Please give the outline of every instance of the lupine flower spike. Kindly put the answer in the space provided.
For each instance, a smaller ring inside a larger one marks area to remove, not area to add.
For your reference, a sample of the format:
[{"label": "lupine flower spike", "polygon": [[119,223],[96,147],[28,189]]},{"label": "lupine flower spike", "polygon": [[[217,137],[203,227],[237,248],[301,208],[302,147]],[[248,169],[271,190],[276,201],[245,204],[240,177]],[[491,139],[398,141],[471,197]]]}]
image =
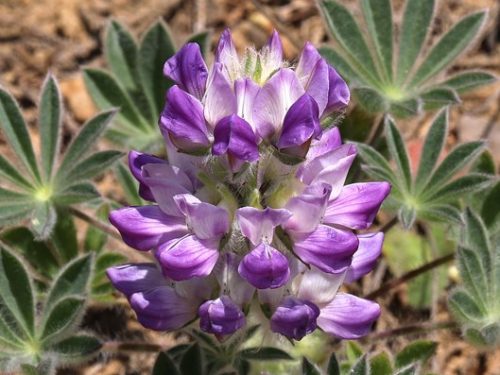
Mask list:
[{"label": "lupine flower spike", "polygon": [[245,326],[251,301],[257,300],[269,322],[270,330],[298,341],[318,328],[339,338],[352,339],[366,335],[381,312],[378,304],[339,291],[344,282],[353,282],[371,270],[380,254],[383,240],[383,233],[356,233],[369,227],[391,187],[385,182],[358,183],[344,186],[348,171],[356,155],[356,147],[342,143],[338,128],[323,128],[332,116],[343,111],[349,102],[349,89],[336,70],[327,63],[310,43],[306,44],[294,68],[284,61],[281,42],[276,31],[260,52],[250,47],[242,56],[238,54],[227,29],[219,41],[213,66],[208,69],[197,44],[189,43],[165,63],[164,74],[176,83],[167,93],[167,102],[158,123],[165,139],[168,161],[134,151],[128,156],[131,171],[140,184],[140,193],[151,205],[118,209],[111,213],[110,219],[128,245],[140,251],[153,251],[157,264],[131,264],[110,268],[108,275],[115,287],[126,295],[143,326],[158,330],[176,330],[198,319],[201,330],[222,337],[232,334]]}]

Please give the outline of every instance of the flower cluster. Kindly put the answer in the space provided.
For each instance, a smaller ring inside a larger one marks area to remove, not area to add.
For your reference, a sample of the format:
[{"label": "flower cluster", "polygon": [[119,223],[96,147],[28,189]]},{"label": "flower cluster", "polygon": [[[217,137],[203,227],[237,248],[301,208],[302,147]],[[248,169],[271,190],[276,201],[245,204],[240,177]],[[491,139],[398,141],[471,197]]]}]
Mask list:
[{"label": "flower cluster", "polygon": [[257,300],[273,331],[297,341],[318,328],[340,338],[352,339],[365,335],[380,313],[380,307],[375,303],[338,291],[343,282],[352,282],[370,271],[381,253],[383,233],[356,234],[370,226],[390,187],[386,182],[357,183],[344,186],[348,171],[356,155],[355,146],[342,143],[338,128],[324,129],[334,116],[343,110],[349,102],[349,90],[344,81],[310,43],[306,44],[294,68],[284,62],[281,42],[276,31],[262,50],[248,49],[242,57],[238,56],[229,32],[225,30],[219,42],[213,66],[208,70],[197,44],[189,43],[164,64],[164,74],[176,83],[167,93],[167,100],[159,124],[166,143],[168,162],[155,156],[134,152],[128,154],[131,171],[140,184],[140,195],[152,205],[119,209],[111,213],[110,219],[128,245],[140,251],[153,251],[157,264],[131,264],[110,268],[108,275],[115,287],[127,296],[141,323],[148,328],[173,331],[199,318],[200,328],[221,338],[244,327],[251,302]]}]

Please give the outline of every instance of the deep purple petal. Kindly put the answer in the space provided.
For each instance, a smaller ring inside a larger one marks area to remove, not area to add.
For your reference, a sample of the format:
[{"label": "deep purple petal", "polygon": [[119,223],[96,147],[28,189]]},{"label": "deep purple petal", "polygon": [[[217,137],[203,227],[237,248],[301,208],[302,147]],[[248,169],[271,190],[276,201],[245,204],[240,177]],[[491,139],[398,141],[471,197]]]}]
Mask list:
[{"label": "deep purple petal", "polygon": [[132,294],[129,300],[131,306],[137,314],[138,321],[143,325],[148,328],[162,331],[179,329],[194,319],[196,316],[197,303],[192,300],[179,297],[173,288],[166,286],[162,286],[145,291]]},{"label": "deep purple petal", "polygon": [[389,193],[391,188],[390,184],[386,182],[369,182],[365,183],[357,183],[344,186],[336,199],[329,201],[323,222],[329,224],[335,224],[354,229],[366,229],[371,225],[382,203]]},{"label": "deep purple petal", "polygon": [[241,66],[238,55],[231,36],[230,30],[226,28],[222,33],[219,40],[215,53],[215,62],[220,63],[223,67],[223,72],[229,80],[233,80],[239,76],[240,72]]},{"label": "deep purple petal", "polygon": [[357,339],[364,336],[370,331],[373,324],[380,315],[380,306],[374,302],[343,293],[338,293],[334,299],[327,306],[323,307],[317,320],[318,326],[328,333],[342,339]]},{"label": "deep purple petal", "polygon": [[155,156],[143,153],[136,151],[129,151],[128,158],[129,168],[133,176],[137,179],[140,184],[139,187],[139,194],[144,200],[154,201],[154,197],[150,189],[145,185],[143,175],[142,167],[147,164],[166,164],[166,161]]},{"label": "deep purple petal", "polygon": [[211,129],[214,129],[215,125],[223,118],[237,112],[237,106],[236,97],[233,91],[232,85],[224,74],[223,71],[224,67],[219,63],[215,63],[212,69],[207,86],[207,90],[204,99],[204,116]]},{"label": "deep purple petal", "polygon": [[106,273],[114,287],[128,297],[134,293],[141,292],[158,287],[167,285],[167,282],[157,265],[153,263],[139,263],[137,264],[126,264],[107,268]]},{"label": "deep purple petal", "polygon": [[186,236],[179,240],[174,240],[160,246],[156,255],[166,276],[176,281],[187,280],[196,277],[203,277],[209,275],[216,264],[219,254],[218,248],[219,240],[199,240],[195,235]]},{"label": "deep purple petal", "polygon": [[176,54],[166,61],[163,69],[164,75],[176,82],[182,89],[199,99],[203,97],[208,74],[207,68],[202,56],[200,48],[197,43],[186,43]]},{"label": "deep purple petal", "polygon": [[258,289],[277,288],[283,286],[288,281],[290,274],[289,264],[287,259],[281,252],[266,244],[262,243],[245,256],[240,263],[238,269],[239,274],[251,284]]},{"label": "deep purple petal", "polygon": [[323,225],[319,225],[315,231],[309,234],[289,233],[294,243],[294,251],[304,262],[315,266],[321,270],[328,273],[340,273],[346,271],[350,265],[352,260],[352,256],[358,247],[359,242],[356,236],[351,232]]},{"label": "deep purple petal", "polygon": [[163,133],[166,133],[174,145],[181,151],[193,153],[200,152],[206,149],[209,145],[208,132],[203,115],[203,106],[196,98],[182,90],[178,86],[174,86],[167,92],[167,102],[160,118],[160,127]]},{"label": "deep purple petal", "polygon": [[229,219],[228,212],[223,208],[204,202],[189,194],[175,195],[174,200],[182,214],[185,216],[187,225],[199,240],[214,239],[219,240],[229,229]]},{"label": "deep purple petal", "polygon": [[[212,153],[215,155],[222,155],[227,154],[230,161],[234,159],[243,162],[251,162],[256,160],[259,158],[259,154],[257,142],[257,138],[254,133],[249,123],[236,115],[230,115],[220,120],[217,124],[214,131],[214,143],[212,149]],[[231,171],[236,172],[239,168],[233,169]]]},{"label": "deep purple petal", "polygon": [[252,112],[255,98],[259,90],[259,85],[249,78],[242,78],[235,81],[234,86],[235,93],[237,102],[237,114],[251,125],[253,130],[255,131],[255,127],[253,125]]},{"label": "deep purple petal", "polygon": [[[283,123],[282,131],[276,147],[285,152],[291,148],[295,149],[305,144],[309,145],[312,138],[318,138],[321,134],[321,128],[319,118],[318,106],[316,102],[311,96],[304,94],[292,105],[286,114]],[[308,150],[307,146],[300,154],[295,156],[304,157]]]},{"label": "deep purple petal", "polygon": [[179,238],[185,235],[188,230],[183,219],[178,217],[167,215],[162,212],[158,206],[142,206],[140,207],[127,207],[112,211],[109,216],[110,221],[119,231],[125,243],[130,246],[138,250],[147,251],[158,246],[162,243],[175,238]]},{"label": "deep purple petal", "polygon": [[271,330],[274,332],[279,333],[289,338],[300,340],[305,336],[313,332],[317,326],[317,319],[320,313],[319,308],[311,302],[291,297],[287,297],[280,305],[273,314],[271,320]]},{"label": "deep purple petal", "polygon": [[356,252],[354,253],[351,265],[346,274],[346,282],[350,283],[357,280],[368,273],[374,268],[381,253],[384,238],[384,234],[381,232],[373,234],[368,234],[358,235],[359,242],[359,246]]},{"label": "deep purple petal", "polygon": [[275,227],[283,223],[290,218],[291,214],[288,210],[282,209],[273,209],[268,207],[263,210],[251,207],[244,207],[237,210],[236,215],[242,234],[246,237],[256,246],[262,242],[271,243],[273,236]]},{"label": "deep purple petal", "polygon": [[349,145],[343,145],[308,162],[298,170],[297,177],[303,182],[308,185],[321,182],[329,184],[332,186],[332,190],[330,198],[333,199],[338,196],[343,186],[350,167],[356,155],[356,149],[354,145],[347,144]]},{"label": "deep purple petal", "polygon": [[225,335],[232,334],[245,325],[245,317],[239,306],[238,306],[232,301],[230,297],[224,295],[215,300],[210,300],[205,302],[199,307],[198,314],[200,318],[200,327],[202,331],[219,335]]},{"label": "deep purple petal", "polygon": [[324,114],[328,114],[332,112],[341,111],[346,108],[350,100],[350,92],[348,87],[346,83],[333,67],[328,66],[328,80],[329,84],[328,97],[328,101],[325,109]]},{"label": "deep purple petal", "polygon": [[321,221],[324,215],[326,207],[331,191],[331,185],[321,183],[313,185],[307,187],[302,194],[299,195],[290,199],[286,205],[285,208],[290,211],[293,215],[283,226],[284,229],[288,231],[307,233],[314,231]]},{"label": "deep purple petal", "polygon": [[288,110],[297,99],[304,94],[304,90],[293,71],[287,68],[283,68],[273,75],[258,92],[255,98],[252,114],[252,118],[258,134],[262,138],[268,138],[280,131],[285,115]]}]

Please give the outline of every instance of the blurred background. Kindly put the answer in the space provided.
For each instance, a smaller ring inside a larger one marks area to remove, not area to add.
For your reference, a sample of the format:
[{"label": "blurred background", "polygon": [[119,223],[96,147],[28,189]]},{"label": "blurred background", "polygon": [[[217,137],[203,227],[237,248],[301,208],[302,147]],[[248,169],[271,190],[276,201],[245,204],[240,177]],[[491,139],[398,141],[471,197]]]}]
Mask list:
[{"label": "blurred background", "polygon": [[[166,22],[178,47],[194,32],[211,30],[212,50],[221,32],[226,27],[231,28],[236,46],[241,52],[248,45],[263,46],[274,27],[279,30],[283,41],[286,58],[293,62],[305,42],[310,41],[317,45],[333,43],[323,24],[315,0],[0,0],[0,84],[8,89],[18,100],[36,138],[35,123],[39,89],[48,70],[58,78],[67,110],[64,115],[65,129],[68,138],[89,118],[97,111],[86,91],[81,70],[82,66],[105,67],[102,41],[105,28],[110,19],[116,19],[128,27],[138,37],[155,21],[160,18]],[[483,69],[500,76],[500,0],[440,0],[431,35],[439,35],[467,13],[486,8],[490,9],[488,20],[473,48],[459,58],[448,72],[455,72],[469,68]],[[474,90],[462,97],[462,103],[452,109],[450,125],[452,130],[450,144],[486,138],[498,164],[500,160],[500,81]],[[444,331],[432,338],[440,342],[436,361],[443,374],[479,374],[500,375],[500,352],[482,352],[459,340],[455,333]],[[140,338],[167,346],[173,337],[143,331],[126,308],[100,306],[94,315],[90,312],[86,319],[87,323],[99,328],[102,334],[112,338]],[[142,354],[119,353],[77,370],[62,370],[61,374],[148,374],[156,354],[147,352]],[[387,301],[380,301],[387,309],[378,325],[382,329],[395,328],[403,323],[429,319],[429,311],[409,308],[403,288],[398,299],[387,296]],[[430,123],[431,115],[400,122],[403,129],[415,129],[414,122],[422,124],[417,133],[408,134],[409,145],[417,148]],[[112,175],[101,178],[99,189],[104,195],[120,195]],[[398,348],[405,343],[404,337],[387,341],[381,340],[368,349],[379,347]],[[360,12],[358,0],[342,0],[355,14]],[[398,21],[404,1],[396,0],[394,12]],[[0,138],[0,152],[5,151],[5,143]]]}]

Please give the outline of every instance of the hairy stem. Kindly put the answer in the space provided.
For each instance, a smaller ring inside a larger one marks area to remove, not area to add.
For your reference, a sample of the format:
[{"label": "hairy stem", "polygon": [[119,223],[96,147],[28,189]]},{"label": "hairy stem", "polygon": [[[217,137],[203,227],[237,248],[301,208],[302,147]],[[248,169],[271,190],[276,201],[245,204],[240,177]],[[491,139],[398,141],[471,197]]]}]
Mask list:
[{"label": "hairy stem", "polygon": [[442,265],[451,261],[455,258],[453,253],[438,258],[415,269],[406,273],[399,277],[393,279],[384,284],[380,287],[364,296],[364,298],[373,299],[379,296],[384,294],[390,290],[396,288],[410,280],[415,278],[422,274]]},{"label": "hairy stem", "polygon": [[110,341],[104,343],[101,351],[109,353],[119,353],[124,351],[141,352],[160,352],[165,350],[169,348],[161,345],[152,343],[144,342],[128,342]]},{"label": "hairy stem", "polygon": [[385,233],[387,232],[398,223],[398,219],[397,216],[394,216],[394,217],[379,228],[379,231]]},{"label": "hairy stem", "polygon": [[84,221],[98,229],[111,236],[117,239],[122,240],[118,232],[112,226],[105,223],[74,207],[69,207],[69,212],[76,217]]},{"label": "hairy stem", "polygon": [[444,322],[435,322],[415,324],[400,327],[380,332],[375,332],[367,336],[364,340],[374,341],[378,340],[391,338],[397,336],[420,333],[424,333],[436,330],[443,329],[455,329],[460,327],[456,322],[450,321],[446,321]]}]

